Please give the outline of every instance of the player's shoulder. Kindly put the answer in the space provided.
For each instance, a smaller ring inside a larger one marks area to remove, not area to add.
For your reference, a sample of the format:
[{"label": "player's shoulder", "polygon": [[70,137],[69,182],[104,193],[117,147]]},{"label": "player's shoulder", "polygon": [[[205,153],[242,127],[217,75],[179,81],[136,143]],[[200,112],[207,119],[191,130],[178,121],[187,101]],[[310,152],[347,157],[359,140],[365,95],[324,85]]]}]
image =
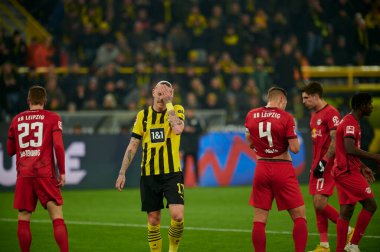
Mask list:
[{"label": "player's shoulder", "polygon": [[58,113],[48,110],[42,110],[41,113],[45,115],[48,118],[52,120],[54,120],[61,121],[61,117]]}]

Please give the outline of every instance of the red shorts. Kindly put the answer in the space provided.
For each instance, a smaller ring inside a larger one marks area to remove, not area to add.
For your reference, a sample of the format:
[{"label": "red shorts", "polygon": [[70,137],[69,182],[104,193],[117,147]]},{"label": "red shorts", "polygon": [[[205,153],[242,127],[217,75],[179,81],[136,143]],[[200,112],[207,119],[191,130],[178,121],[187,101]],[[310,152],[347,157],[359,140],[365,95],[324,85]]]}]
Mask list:
[{"label": "red shorts", "polygon": [[63,201],[61,193],[59,188],[58,183],[56,178],[19,177],[18,176],[16,183],[15,193],[14,200],[14,208],[20,210],[25,210],[31,212],[35,211],[36,206],[38,198],[45,209],[48,201],[55,201],[59,205],[63,205]]},{"label": "red shorts", "polygon": [[277,207],[279,211],[287,209],[292,209],[304,205],[303,197],[291,162],[287,161],[278,161],[258,160],[256,166],[255,174],[254,175],[252,191],[250,199],[250,204],[257,208],[268,210],[270,210],[272,206],[273,198],[276,198]]},{"label": "red shorts", "polygon": [[343,174],[337,177],[335,177],[335,181],[338,193],[339,204],[354,204],[360,201],[365,199],[374,197],[373,193],[367,181],[360,172],[354,172],[350,174]]},{"label": "red shorts", "polygon": [[313,173],[312,172],[310,173],[309,188],[309,194],[314,195],[319,194],[323,195],[332,196],[334,192],[335,183],[334,179],[331,174],[331,169],[326,169],[326,170],[323,174],[322,178],[317,179],[313,177]]}]

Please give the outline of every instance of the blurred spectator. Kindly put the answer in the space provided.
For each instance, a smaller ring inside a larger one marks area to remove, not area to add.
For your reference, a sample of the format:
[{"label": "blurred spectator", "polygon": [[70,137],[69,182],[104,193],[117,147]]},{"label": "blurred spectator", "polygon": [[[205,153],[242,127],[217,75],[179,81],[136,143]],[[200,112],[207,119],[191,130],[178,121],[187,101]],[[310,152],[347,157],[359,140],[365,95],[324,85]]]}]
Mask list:
[{"label": "blurred spectator", "polygon": [[23,66],[26,64],[27,52],[27,47],[26,43],[22,37],[22,34],[17,30],[16,29],[13,33],[12,38],[10,42],[9,48],[11,49],[10,51],[9,60],[14,64],[17,66]]},{"label": "blurred spectator", "polygon": [[94,61],[95,66],[100,67],[106,66],[106,65],[115,61],[120,52],[119,48],[115,45],[114,40],[110,38],[98,48],[96,54],[95,63]]},{"label": "blurred spectator", "polygon": [[206,17],[201,13],[199,8],[197,5],[193,5],[190,10],[190,12],[188,16],[186,21],[186,25],[190,32],[192,44],[191,42],[191,48],[196,49],[205,49],[205,42],[206,34],[205,34],[207,26],[208,26]]},{"label": "blurred spectator", "polygon": [[185,125],[184,130],[181,136],[181,148],[180,148],[183,153],[183,173],[186,177],[186,170],[192,167],[188,167],[189,161],[188,159],[191,158],[193,159],[194,168],[196,183],[198,182],[198,151],[199,141],[200,137],[203,132],[202,122],[196,115],[194,109],[185,109]]},{"label": "blurred spectator", "polygon": [[17,114],[21,108],[20,105],[22,92],[21,94],[21,85],[19,77],[13,65],[9,62],[5,62],[0,69],[0,84],[1,96],[2,104],[6,109],[7,112],[12,115]]},{"label": "blurred spectator", "polygon": [[32,57],[32,67],[48,67],[53,65],[53,62],[52,57],[54,56],[55,50],[53,46],[53,40],[51,37],[47,37],[44,41],[44,42],[37,45],[35,49],[34,53]]}]

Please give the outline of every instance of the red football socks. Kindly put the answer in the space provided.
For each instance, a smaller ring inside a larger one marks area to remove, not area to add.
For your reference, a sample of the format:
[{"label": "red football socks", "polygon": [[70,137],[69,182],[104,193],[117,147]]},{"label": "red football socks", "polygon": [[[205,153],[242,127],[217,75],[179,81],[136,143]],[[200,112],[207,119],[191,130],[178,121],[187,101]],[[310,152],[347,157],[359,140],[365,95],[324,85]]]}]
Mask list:
[{"label": "red football socks", "polygon": [[334,223],[337,223],[338,217],[339,219],[339,214],[337,210],[333,207],[330,205],[328,203],[322,211],[322,214]]},{"label": "red football socks", "polygon": [[344,220],[340,218],[338,218],[337,225],[337,243],[336,252],[344,252],[344,248],[346,244],[347,238],[347,234],[349,225],[349,221]]},{"label": "red football socks", "polygon": [[20,247],[22,252],[29,252],[30,247],[32,239],[32,237],[30,227],[30,221],[22,220],[18,220],[18,228],[17,233]]},{"label": "red football socks", "polygon": [[328,236],[327,232],[328,230],[328,218],[321,212],[323,211],[316,211],[316,218],[318,231],[320,235],[320,242],[328,242]]},{"label": "red football socks", "polygon": [[55,239],[59,247],[61,252],[68,252],[68,235],[67,231],[66,226],[63,219],[58,218],[53,220],[54,234]]},{"label": "red football socks", "polygon": [[358,245],[358,244],[360,240],[364,234],[365,230],[367,227],[372,217],[373,213],[370,212],[364,209],[362,209],[358,216],[357,221],[352,239],[351,238],[351,243],[354,244]]},{"label": "red football socks", "polygon": [[330,220],[334,223],[337,223],[337,219],[339,218],[339,214],[337,210],[333,207],[331,205],[327,204],[324,209],[320,211],[316,211],[317,226],[320,236],[320,241],[323,242],[328,242],[328,220]]},{"label": "red football socks", "polygon": [[308,234],[306,219],[299,217],[301,218],[298,218],[294,219],[293,236],[293,238],[295,246],[295,251],[298,252],[304,252],[306,248],[306,246]]},{"label": "red football socks", "polygon": [[256,252],[265,252],[266,250],[266,238],[265,227],[265,223],[259,222],[254,222],[253,226],[252,235],[252,240],[255,251]]}]

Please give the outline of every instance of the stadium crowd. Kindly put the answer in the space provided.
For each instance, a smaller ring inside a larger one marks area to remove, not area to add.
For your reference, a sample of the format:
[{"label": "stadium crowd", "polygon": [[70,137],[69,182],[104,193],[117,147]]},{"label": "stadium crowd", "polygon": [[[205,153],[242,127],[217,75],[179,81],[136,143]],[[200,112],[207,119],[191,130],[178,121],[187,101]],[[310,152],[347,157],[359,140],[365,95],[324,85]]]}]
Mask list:
[{"label": "stadium crowd", "polygon": [[[53,36],[43,41],[33,39],[27,44],[23,34],[16,30],[10,36],[3,26],[0,30],[0,120],[6,120],[27,106],[23,100],[29,87],[34,84],[43,85],[47,89],[49,100],[46,108],[52,110],[108,110],[121,109],[136,110],[151,103],[151,84],[163,79],[171,81],[178,94],[176,102],[193,109],[224,109],[228,111],[228,123],[240,123],[249,109],[265,104],[264,96],[269,87],[275,84],[289,91],[297,91],[297,84],[308,78],[301,72],[301,66],[314,65],[340,66],[357,65],[380,65],[380,1],[360,0],[341,0],[337,1],[319,0],[266,1],[262,0],[183,0],[179,1],[163,0],[158,1],[140,0],[80,0],[57,0],[53,1],[19,1]],[[296,117],[302,118],[303,110],[299,95],[295,94],[289,107]],[[69,67],[68,73],[56,74],[55,67]],[[127,74],[119,71],[120,67],[132,67],[133,72]],[[39,74],[35,71],[39,67],[48,67],[47,74]],[[25,73],[20,73],[17,68],[26,66],[30,69]],[[82,66],[90,71],[84,75],[80,70]]]}]

